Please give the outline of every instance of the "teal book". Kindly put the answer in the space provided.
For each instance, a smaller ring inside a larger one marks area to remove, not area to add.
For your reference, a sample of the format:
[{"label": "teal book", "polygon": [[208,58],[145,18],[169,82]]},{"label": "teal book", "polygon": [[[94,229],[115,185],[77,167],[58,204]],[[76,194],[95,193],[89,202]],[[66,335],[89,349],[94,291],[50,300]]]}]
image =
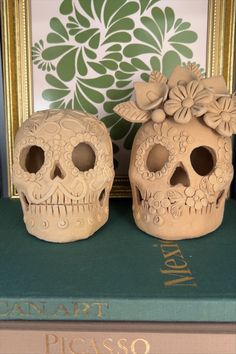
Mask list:
[{"label": "teal book", "polygon": [[114,199],[110,201],[110,212],[109,221],[93,236],[87,240],[66,244],[47,243],[29,235],[24,226],[19,200],[1,199],[0,205],[0,320],[29,320],[130,321],[213,322],[236,322],[236,200],[227,200],[224,222],[218,230],[202,238],[191,240],[166,242],[147,235],[136,227],[133,219],[130,199]]}]

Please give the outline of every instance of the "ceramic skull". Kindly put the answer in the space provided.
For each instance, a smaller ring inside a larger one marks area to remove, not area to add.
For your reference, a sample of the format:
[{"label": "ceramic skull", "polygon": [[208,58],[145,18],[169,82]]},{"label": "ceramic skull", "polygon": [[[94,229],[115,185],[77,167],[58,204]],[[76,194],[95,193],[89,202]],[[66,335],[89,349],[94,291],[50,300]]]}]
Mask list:
[{"label": "ceramic skull", "polygon": [[[141,98],[115,106],[115,111],[123,117],[131,121],[139,121],[144,123],[138,131],[133,143],[129,171],[133,200],[133,214],[136,224],[140,229],[153,236],[168,240],[174,240],[199,237],[215,230],[222,222],[225,202],[233,176],[231,140],[228,133],[236,130],[236,107],[234,99],[228,95],[221,96],[218,91],[222,91],[222,79],[220,78],[220,88],[216,87],[217,92],[213,93],[212,82],[201,78],[190,68],[184,69],[185,76],[179,67],[168,80],[159,73],[152,73],[151,78],[156,77],[157,90],[147,83],[142,88],[142,93],[136,92]],[[178,80],[179,70],[181,74],[181,78],[185,78],[185,82]],[[222,135],[218,131],[222,129]]]},{"label": "ceramic skull", "polygon": [[13,171],[13,181],[18,191],[24,215],[24,219],[28,232],[44,240],[55,242],[68,242],[88,238],[108,220],[108,212],[109,194],[111,189],[114,176],[112,149],[111,141],[105,125],[92,115],[71,110],[47,110],[34,113],[30,118],[23,123],[16,136],[15,145]]}]

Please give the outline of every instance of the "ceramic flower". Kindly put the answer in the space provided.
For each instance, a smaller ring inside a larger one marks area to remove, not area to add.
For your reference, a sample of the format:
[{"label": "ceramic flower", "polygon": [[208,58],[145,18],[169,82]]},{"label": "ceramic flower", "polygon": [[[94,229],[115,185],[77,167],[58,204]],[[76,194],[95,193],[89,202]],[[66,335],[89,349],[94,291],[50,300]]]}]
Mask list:
[{"label": "ceramic flower", "polygon": [[207,125],[216,131],[223,136],[230,137],[231,135],[236,133],[236,101],[229,96],[223,96],[209,105],[207,112],[204,116],[204,120]]},{"label": "ceramic flower", "polygon": [[193,116],[198,117],[206,113],[208,105],[213,99],[213,94],[208,90],[204,88],[200,81],[194,80],[190,82],[185,86],[183,85],[178,85],[170,90],[169,97],[170,99],[165,102],[164,107],[165,112],[169,115],[173,117],[176,122],[184,124],[189,122]]},{"label": "ceramic flower", "polygon": [[164,193],[160,192],[156,192],[153,197],[149,198],[148,203],[150,208],[149,210],[151,214],[155,214],[157,211],[158,215],[164,215],[166,212],[166,208],[170,206],[170,202],[168,198],[166,197],[165,197]]},{"label": "ceramic flower", "polygon": [[186,197],[187,195],[186,201],[186,205],[190,207],[194,207],[196,210],[200,210],[202,207],[206,207],[208,203],[207,199],[203,191],[199,189],[195,190],[193,188],[189,187],[185,190]]}]

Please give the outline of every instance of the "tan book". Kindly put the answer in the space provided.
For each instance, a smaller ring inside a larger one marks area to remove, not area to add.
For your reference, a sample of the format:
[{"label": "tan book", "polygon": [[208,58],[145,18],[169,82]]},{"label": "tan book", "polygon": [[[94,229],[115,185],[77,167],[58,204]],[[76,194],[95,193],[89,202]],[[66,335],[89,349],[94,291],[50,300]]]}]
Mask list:
[{"label": "tan book", "polygon": [[203,323],[133,323],[125,322],[121,323],[72,322],[48,322],[42,321],[38,322],[22,321],[7,322],[2,321],[0,324],[0,354],[236,354],[236,323],[215,324]]}]

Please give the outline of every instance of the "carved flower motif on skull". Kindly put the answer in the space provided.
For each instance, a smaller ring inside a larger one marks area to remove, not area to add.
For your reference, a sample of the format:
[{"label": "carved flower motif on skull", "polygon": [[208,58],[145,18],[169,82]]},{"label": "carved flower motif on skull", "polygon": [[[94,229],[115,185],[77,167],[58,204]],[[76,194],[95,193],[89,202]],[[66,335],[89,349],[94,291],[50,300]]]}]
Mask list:
[{"label": "carved flower motif on skull", "polygon": [[14,183],[18,191],[23,209],[26,226],[30,233],[40,238],[54,242],[67,242],[87,238],[105,223],[108,217],[108,201],[114,175],[111,141],[105,126],[94,117],[85,113],[68,110],[50,110],[35,113],[23,124],[16,135],[13,174]]}]

